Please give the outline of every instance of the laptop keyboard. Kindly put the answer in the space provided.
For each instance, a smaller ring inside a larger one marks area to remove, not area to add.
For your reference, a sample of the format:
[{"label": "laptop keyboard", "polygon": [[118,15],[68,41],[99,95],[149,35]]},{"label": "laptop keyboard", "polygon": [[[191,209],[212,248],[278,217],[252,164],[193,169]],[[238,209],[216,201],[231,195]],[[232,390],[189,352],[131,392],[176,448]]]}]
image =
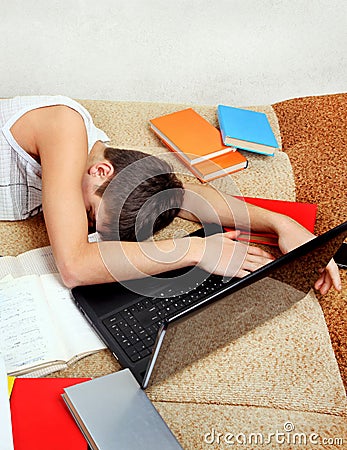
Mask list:
[{"label": "laptop keyboard", "polygon": [[172,317],[179,312],[197,304],[206,296],[218,290],[225,285],[225,278],[215,275],[210,275],[207,279],[194,288],[181,291],[173,292],[173,287],[155,297],[147,297],[127,308],[114,314],[103,320],[103,323],[132,362],[136,362],[149,355],[150,355],[159,328],[164,319]]}]

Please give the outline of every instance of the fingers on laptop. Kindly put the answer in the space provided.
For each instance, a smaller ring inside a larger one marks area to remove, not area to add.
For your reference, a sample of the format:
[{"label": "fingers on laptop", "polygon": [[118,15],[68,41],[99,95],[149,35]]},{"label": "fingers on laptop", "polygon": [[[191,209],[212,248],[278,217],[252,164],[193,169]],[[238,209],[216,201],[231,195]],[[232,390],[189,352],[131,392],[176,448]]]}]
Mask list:
[{"label": "fingers on laptop", "polygon": [[237,274],[238,277],[243,277],[265,265],[275,260],[275,257],[269,253],[257,247],[249,246],[244,260],[242,266]]},{"label": "fingers on laptop", "polygon": [[341,284],[341,280],[339,270],[334,260],[330,260],[326,268],[322,269],[319,269],[320,275],[314,286],[316,290],[318,290],[323,296],[327,293],[332,286],[334,286],[335,290],[340,291],[342,290]]}]

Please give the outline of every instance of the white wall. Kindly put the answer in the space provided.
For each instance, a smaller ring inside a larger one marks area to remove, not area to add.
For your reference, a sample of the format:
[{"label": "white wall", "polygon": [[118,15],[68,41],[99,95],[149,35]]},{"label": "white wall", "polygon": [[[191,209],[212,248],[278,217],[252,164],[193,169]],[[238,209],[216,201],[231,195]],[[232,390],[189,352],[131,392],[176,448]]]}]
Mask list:
[{"label": "white wall", "polygon": [[0,97],[36,94],[62,94],[77,98],[83,98],[140,101],[183,102],[202,104],[222,103],[244,105],[266,104],[294,97],[347,91],[347,1],[340,0],[162,0],[0,0],[0,62]]}]

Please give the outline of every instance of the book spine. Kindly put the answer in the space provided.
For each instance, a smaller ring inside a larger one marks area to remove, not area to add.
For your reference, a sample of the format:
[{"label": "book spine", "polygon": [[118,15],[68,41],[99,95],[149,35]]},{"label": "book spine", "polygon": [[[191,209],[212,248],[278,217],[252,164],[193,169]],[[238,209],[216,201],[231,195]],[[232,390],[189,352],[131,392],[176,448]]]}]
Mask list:
[{"label": "book spine", "polygon": [[226,136],[224,124],[223,119],[221,113],[221,107],[220,104],[217,108],[217,114],[219,125],[219,127],[224,145],[226,145],[230,146],[230,144],[227,144],[226,141],[227,136]]},{"label": "book spine", "polygon": [[[248,151],[249,152],[266,156],[274,156],[274,150],[272,153],[266,152],[259,150],[255,150],[247,147],[246,145],[241,147],[238,147],[234,145],[234,147],[240,150]],[[231,144],[225,144],[228,145],[233,145]]]}]

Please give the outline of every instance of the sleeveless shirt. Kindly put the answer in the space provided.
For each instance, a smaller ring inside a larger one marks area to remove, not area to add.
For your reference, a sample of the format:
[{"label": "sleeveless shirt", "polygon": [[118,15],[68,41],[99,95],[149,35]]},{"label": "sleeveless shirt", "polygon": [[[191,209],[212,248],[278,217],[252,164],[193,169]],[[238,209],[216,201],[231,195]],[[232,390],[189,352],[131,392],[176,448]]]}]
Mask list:
[{"label": "sleeveless shirt", "polygon": [[89,112],[77,102],[67,97],[58,95],[59,96],[23,96],[0,100],[0,216],[0,220],[22,220],[33,216],[42,211],[42,180],[40,164],[23,149],[19,145],[15,140],[10,130],[14,123],[27,112],[42,107],[60,105],[65,105],[79,112],[84,121],[88,139],[88,151],[89,153],[96,141],[108,142],[109,138],[104,132],[96,127]]}]

